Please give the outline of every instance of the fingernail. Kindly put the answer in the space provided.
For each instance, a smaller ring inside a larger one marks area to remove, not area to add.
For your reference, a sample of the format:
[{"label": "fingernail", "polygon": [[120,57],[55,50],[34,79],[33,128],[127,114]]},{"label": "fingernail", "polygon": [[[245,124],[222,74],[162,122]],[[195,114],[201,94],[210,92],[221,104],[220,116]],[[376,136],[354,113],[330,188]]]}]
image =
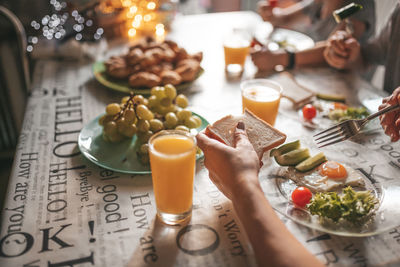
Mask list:
[{"label": "fingernail", "polygon": [[245,124],[243,122],[239,121],[237,125],[237,128],[243,130],[245,130]]}]

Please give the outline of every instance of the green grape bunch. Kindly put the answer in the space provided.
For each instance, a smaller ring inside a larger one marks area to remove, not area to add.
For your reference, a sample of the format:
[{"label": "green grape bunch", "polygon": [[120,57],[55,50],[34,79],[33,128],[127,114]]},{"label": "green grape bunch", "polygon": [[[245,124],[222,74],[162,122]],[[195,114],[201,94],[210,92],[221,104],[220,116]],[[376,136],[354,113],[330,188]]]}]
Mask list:
[{"label": "green grape bunch", "polygon": [[182,94],[178,95],[175,87],[170,84],[163,86],[157,86],[152,88],[150,97],[146,98],[141,95],[134,95],[132,92],[130,96],[123,97],[120,104],[116,103],[112,103],[106,106],[106,114],[99,119],[99,123],[103,128],[103,139],[108,142],[118,142],[136,135],[138,140],[136,152],[143,164],[147,164],[149,160],[147,143],[153,134],[166,129],[175,129],[190,132],[190,129],[194,129],[199,127],[203,124],[201,118],[195,115],[188,109],[189,102],[186,96]]},{"label": "green grape bunch", "polygon": [[103,128],[103,133],[102,135],[104,140],[110,142],[119,142],[127,138],[132,138],[137,132],[137,114],[136,116],[134,97],[133,95],[122,98],[121,104],[115,103],[111,103],[106,106],[106,114],[99,118],[99,123]]}]

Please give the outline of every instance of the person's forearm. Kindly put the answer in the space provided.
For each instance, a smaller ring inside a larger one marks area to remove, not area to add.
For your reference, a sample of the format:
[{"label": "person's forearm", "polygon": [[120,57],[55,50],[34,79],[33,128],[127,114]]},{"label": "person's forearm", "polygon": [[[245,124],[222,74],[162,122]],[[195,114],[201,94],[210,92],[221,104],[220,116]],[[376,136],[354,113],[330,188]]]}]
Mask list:
[{"label": "person's forearm", "polygon": [[298,23],[305,23],[310,18],[303,12],[304,8],[311,4],[314,0],[304,0],[285,8],[274,8],[272,12],[274,13],[274,18],[275,18],[273,22],[274,26],[277,26],[285,28],[290,28],[294,27]]},{"label": "person's forearm", "polygon": [[[320,66],[327,65],[323,55],[323,52],[326,47],[326,43],[325,41],[319,42],[312,48],[306,50],[295,52],[295,68],[299,67],[303,67]],[[281,65],[287,67],[289,63],[289,56],[287,52],[283,51],[284,52],[278,52],[274,54],[274,60],[276,61],[276,65]]]},{"label": "person's forearm", "polygon": [[312,4],[313,0],[304,0],[283,9],[282,11],[282,15],[289,17],[290,15],[294,20],[296,16],[300,15],[304,15],[303,11],[304,9],[305,8],[311,4]]},{"label": "person's forearm", "polygon": [[321,41],[321,42],[316,43],[316,45],[312,48],[301,51],[296,52],[295,55],[295,67],[300,67],[317,66],[326,65],[326,62],[323,55],[323,52],[326,47],[326,43],[325,41]]},{"label": "person's forearm", "polygon": [[277,216],[267,200],[259,186],[254,186],[248,185],[240,188],[233,198],[233,206],[239,218],[243,225],[252,245],[259,266],[323,266],[320,262],[301,245],[287,229],[280,219]]}]

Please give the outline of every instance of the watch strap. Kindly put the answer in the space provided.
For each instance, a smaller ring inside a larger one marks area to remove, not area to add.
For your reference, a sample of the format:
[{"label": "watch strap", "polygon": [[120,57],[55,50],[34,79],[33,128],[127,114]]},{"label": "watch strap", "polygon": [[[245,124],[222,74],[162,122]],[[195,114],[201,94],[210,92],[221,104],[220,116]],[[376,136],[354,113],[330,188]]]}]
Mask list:
[{"label": "watch strap", "polygon": [[290,69],[288,70],[294,69],[295,65],[295,53],[291,51],[287,50],[286,49],[286,53],[288,54],[288,63],[286,69]]}]

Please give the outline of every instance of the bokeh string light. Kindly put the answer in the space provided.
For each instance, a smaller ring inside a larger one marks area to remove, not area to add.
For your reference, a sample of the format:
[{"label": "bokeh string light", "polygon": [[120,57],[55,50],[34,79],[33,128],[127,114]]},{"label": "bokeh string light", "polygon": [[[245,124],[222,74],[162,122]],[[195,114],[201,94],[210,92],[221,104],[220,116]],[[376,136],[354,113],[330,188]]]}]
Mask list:
[{"label": "bokeh string light", "polygon": [[[41,33],[42,36],[48,40],[56,39],[58,40],[67,39],[70,37],[74,37],[78,41],[82,41],[85,28],[89,29],[95,25],[92,19],[85,19],[84,14],[80,14],[77,10],[74,10],[70,13],[66,11],[67,3],[63,1],[51,0],[49,2],[55,12],[50,15],[45,15],[38,23],[35,19],[30,24],[33,29]],[[33,47],[37,44],[39,40],[37,36],[28,36],[28,43],[27,49],[28,53],[33,51]],[[93,40],[99,40],[102,36],[104,32],[103,28],[98,28],[93,34]],[[68,24],[72,24],[72,31],[68,33],[65,28]]]},{"label": "bokeh string light", "polygon": [[166,31],[165,22],[166,18],[165,17],[166,12],[163,9],[163,5],[166,1],[153,0],[149,1],[137,0],[121,0],[121,5],[125,8],[125,12],[127,31],[128,37],[133,38],[144,35],[147,36],[149,35],[154,36],[159,39],[163,39],[165,35]]},{"label": "bokeh string light", "polygon": [[[159,40],[163,40],[169,27],[174,15],[177,0],[100,0],[92,2],[91,7],[80,7],[73,10],[66,0],[50,0],[49,3],[54,11],[53,14],[45,15],[42,19],[31,21],[31,27],[38,33],[37,36],[32,35],[28,37],[28,44],[27,51],[32,52],[34,47],[40,40],[39,35],[48,40],[54,39],[64,41],[73,38],[78,41],[93,40],[98,40],[103,37],[104,31],[103,26],[107,30],[107,36],[121,36],[133,39],[143,36],[153,36]],[[92,14],[96,14],[96,18],[87,16],[89,10]],[[96,29],[98,24],[102,26]],[[121,29],[116,31],[113,28]]]}]

